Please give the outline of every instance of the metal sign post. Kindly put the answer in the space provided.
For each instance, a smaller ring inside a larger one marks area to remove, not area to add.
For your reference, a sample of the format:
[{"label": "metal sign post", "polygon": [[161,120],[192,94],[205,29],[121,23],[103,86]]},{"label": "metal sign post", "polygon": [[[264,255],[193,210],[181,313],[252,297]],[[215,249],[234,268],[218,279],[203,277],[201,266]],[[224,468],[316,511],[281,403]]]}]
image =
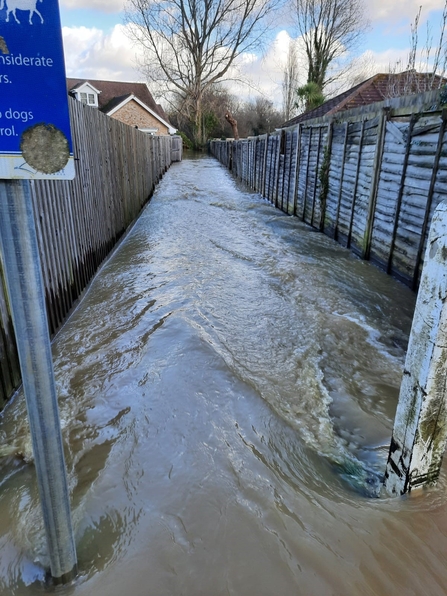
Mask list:
[{"label": "metal sign post", "polygon": [[0,0],[0,247],[16,337],[29,420],[39,490],[49,552],[51,574],[57,584],[70,581],[76,573],[77,561],[71,518],[69,496],[60,425],[42,278],[29,179],[65,180],[74,178],[74,169],[58,0]]},{"label": "metal sign post", "polygon": [[59,582],[69,581],[76,572],[77,561],[71,521],[69,498],[57,401],[40,263],[29,182],[11,181],[0,183],[0,235],[3,263],[16,337],[29,420],[38,483],[48,545],[52,577]]}]

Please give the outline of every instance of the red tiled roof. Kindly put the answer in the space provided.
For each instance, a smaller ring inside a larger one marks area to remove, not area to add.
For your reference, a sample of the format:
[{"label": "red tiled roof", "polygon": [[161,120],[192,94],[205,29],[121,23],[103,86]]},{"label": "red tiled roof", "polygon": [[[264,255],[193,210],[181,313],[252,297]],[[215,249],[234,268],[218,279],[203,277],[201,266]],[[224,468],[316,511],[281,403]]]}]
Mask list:
[{"label": "red tiled roof", "polygon": [[[343,93],[335,97],[330,99],[318,107],[305,113],[293,118],[282,125],[283,128],[294,125],[307,120],[328,115],[332,115],[338,112],[368,105],[373,103],[382,101],[389,96],[390,84],[393,83],[394,87],[394,95],[400,95],[409,94],[408,89],[409,85],[411,89],[410,93],[418,93],[428,79],[432,77],[432,74],[420,73],[408,71],[396,74],[386,73],[377,74]],[[436,75],[434,78],[434,86],[437,88],[441,82],[446,84],[447,80]]]},{"label": "red tiled roof", "polygon": [[288,127],[306,120],[324,116],[329,113],[333,113],[339,110],[335,109],[357,89],[364,83],[360,83],[360,84],[337,96],[328,100],[316,108],[305,113],[299,115],[291,119],[282,125],[282,127]]}]

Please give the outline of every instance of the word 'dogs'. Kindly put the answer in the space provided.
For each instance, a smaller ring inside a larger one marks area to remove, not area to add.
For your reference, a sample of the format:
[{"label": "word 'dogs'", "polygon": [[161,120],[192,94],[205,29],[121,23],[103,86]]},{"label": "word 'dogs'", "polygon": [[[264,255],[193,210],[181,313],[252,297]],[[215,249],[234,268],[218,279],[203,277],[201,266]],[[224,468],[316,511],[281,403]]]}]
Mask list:
[{"label": "word 'dogs'", "polygon": [[0,178],[18,179],[22,178],[37,179],[70,179],[74,177],[74,169],[61,30],[58,4],[56,0],[0,0]]}]

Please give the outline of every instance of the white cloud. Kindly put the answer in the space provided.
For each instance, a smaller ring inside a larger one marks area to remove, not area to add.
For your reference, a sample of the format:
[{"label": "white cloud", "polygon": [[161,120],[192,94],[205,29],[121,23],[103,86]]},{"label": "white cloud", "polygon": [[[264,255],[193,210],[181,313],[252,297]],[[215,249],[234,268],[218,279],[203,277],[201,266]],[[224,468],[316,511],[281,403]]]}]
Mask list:
[{"label": "white cloud", "polygon": [[[368,15],[371,22],[381,21],[390,23],[400,21],[404,19],[412,21],[418,12],[422,0],[368,0],[367,4],[368,8]],[[429,13],[436,10],[442,10],[446,0],[425,0],[423,4],[422,16],[422,20],[429,18]]]},{"label": "white cloud", "polygon": [[[245,54],[240,56],[230,75],[235,79],[240,78],[244,83],[233,82],[229,84],[230,91],[234,93],[244,101],[261,95],[270,100],[279,108],[282,103],[282,86],[285,67],[287,60],[289,45],[293,39],[286,30],[278,31],[276,36],[263,55]],[[303,81],[306,73],[304,61],[302,65]]]},{"label": "white cloud", "polygon": [[91,78],[109,80],[136,81],[144,79],[136,67],[136,62],[138,51],[126,35],[125,31],[126,27],[122,25],[117,25],[108,33],[96,28],[76,27],[63,27],[63,33],[64,47],[67,76],[79,78]]},{"label": "white cloud", "polygon": [[[409,46],[407,49],[396,49],[390,48],[382,52],[370,52],[364,53],[370,56],[371,63],[373,66],[373,70],[372,74],[379,73],[387,73],[395,67],[397,72],[405,70],[408,64],[408,59],[410,52]],[[417,53],[415,63],[416,70],[420,72],[431,72],[433,68],[433,62],[428,60],[425,47],[421,47]]]},{"label": "white cloud", "polygon": [[[138,46],[134,46],[126,34],[126,25],[117,25],[108,33],[97,28],[77,27],[63,27],[63,34],[66,70],[69,77],[111,80],[141,81],[145,79],[136,67],[138,59],[142,60],[142,53]],[[242,85],[232,81],[229,84],[231,91],[238,94],[244,100],[260,94],[280,103],[283,71],[290,39],[286,31],[281,31],[263,57],[252,53],[247,53],[240,56],[237,63],[231,74],[234,79],[242,79],[249,84]]]},{"label": "white cloud", "polygon": [[[421,0],[367,0],[365,4],[368,10],[369,16],[372,22],[381,21],[394,21],[401,20],[406,18],[413,19],[421,4]],[[125,0],[61,0],[60,3],[63,7],[71,10],[78,9],[84,9],[95,10],[105,13],[115,13],[124,11]],[[442,10],[445,0],[425,0],[423,3],[423,13],[427,15],[431,12],[437,10]],[[287,18],[291,18],[286,11],[280,12],[280,18],[285,22]],[[278,22],[278,14],[275,13],[276,22]]]},{"label": "white cloud", "polygon": [[68,9],[83,9],[96,10],[105,13],[117,13],[123,11],[124,5],[124,0],[61,0],[60,5]]},{"label": "white cloud", "polygon": [[409,49],[398,49],[390,48],[381,52],[375,52],[369,51],[364,54],[368,55],[374,74],[379,73],[388,73],[392,67],[400,61],[402,61],[405,65],[408,57]]},{"label": "white cloud", "polygon": [[[97,28],[77,27],[63,27],[63,33],[67,75],[74,77],[132,81],[141,81],[145,79],[137,68],[137,60],[142,58],[141,50],[131,42],[126,33],[127,26],[117,25],[108,33]],[[232,69],[230,75],[233,80],[227,83],[228,89],[243,101],[254,98],[260,94],[274,102],[278,108],[282,103],[282,86],[289,45],[292,41],[298,44],[285,29],[278,32],[262,57],[251,52],[241,55]],[[350,72],[346,80],[339,83],[344,87],[350,86],[356,76],[359,81],[379,72],[387,72],[400,59],[405,68],[409,49],[399,49],[389,48],[382,51],[369,51],[360,56],[354,71]],[[306,69],[305,60],[301,58],[303,63],[299,65],[302,76],[299,84],[305,83]],[[372,0],[375,4],[380,5],[380,0]],[[156,93],[155,87],[152,91]]]}]

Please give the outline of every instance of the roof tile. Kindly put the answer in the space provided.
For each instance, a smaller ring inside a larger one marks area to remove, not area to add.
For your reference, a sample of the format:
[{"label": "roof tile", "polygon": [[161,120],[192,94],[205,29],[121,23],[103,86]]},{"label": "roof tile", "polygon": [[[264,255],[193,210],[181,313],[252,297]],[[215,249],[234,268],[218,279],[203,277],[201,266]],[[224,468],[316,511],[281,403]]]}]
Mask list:
[{"label": "roof tile", "polygon": [[99,109],[104,112],[108,112],[132,94],[158,115],[165,121],[169,122],[168,118],[162,108],[155,101],[145,83],[109,81],[90,79],[81,79],[67,78],[67,88],[69,92],[80,86],[82,84],[88,82],[101,92],[98,97]]},{"label": "roof tile", "polygon": [[[431,73],[420,73],[409,71],[399,73],[379,73],[339,95],[330,99],[318,107],[293,118],[283,124],[283,128],[291,126],[307,120],[333,114],[342,111],[368,105],[373,103],[382,101],[389,96],[390,88],[390,84],[393,83],[394,89],[394,94],[402,95],[420,92],[426,84],[427,80],[433,76]],[[434,78],[434,87],[447,82],[447,80],[436,75]],[[410,91],[407,89],[410,85]]]}]

